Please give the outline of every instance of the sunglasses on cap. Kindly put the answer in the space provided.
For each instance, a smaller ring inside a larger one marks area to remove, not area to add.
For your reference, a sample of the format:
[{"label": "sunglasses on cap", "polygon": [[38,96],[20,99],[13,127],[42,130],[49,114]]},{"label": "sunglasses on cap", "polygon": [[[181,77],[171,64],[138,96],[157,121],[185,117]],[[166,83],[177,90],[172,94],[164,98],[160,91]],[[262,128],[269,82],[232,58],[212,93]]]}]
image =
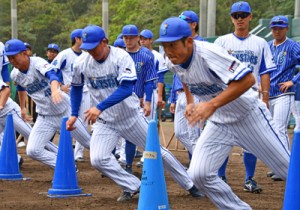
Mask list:
[{"label": "sunglasses on cap", "polygon": [[189,17],[184,15],[179,15],[179,19],[180,18],[183,20],[187,21],[191,21],[193,20]]},{"label": "sunglasses on cap", "polygon": [[246,18],[251,14],[249,13],[243,12],[245,13],[234,13],[230,15],[235,19],[237,19],[242,18],[242,19]]},{"label": "sunglasses on cap", "polygon": [[285,21],[279,20],[281,21],[275,21],[270,23],[270,25],[271,27],[276,25],[277,27],[279,25],[286,26],[289,24]]}]

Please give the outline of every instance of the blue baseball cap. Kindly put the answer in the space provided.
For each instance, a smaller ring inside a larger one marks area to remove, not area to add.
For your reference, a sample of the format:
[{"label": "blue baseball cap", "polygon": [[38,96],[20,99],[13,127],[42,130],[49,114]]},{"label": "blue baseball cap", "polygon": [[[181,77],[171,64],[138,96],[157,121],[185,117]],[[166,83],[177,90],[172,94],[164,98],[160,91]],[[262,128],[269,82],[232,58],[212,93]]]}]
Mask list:
[{"label": "blue baseball cap", "polygon": [[130,24],[132,25],[125,25],[122,30],[122,36],[137,36],[139,35],[137,26]]},{"label": "blue baseball cap", "polygon": [[83,29],[76,29],[72,31],[70,35],[70,39],[73,41],[76,37],[81,38],[82,37],[82,33]]},{"label": "blue baseball cap", "polygon": [[60,51],[59,46],[56,44],[54,43],[52,43],[48,45],[47,50],[52,49],[56,50],[58,53]]},{"label": "blue baseball cap", "polygon": [[160,27],[160,31],[159,32],[160,38],[154,41],[157,42],[171,42],[176,41],[184,37],[188,37],[192,35],[192,32],[187,22],[178,17],[172,17],[163,21]]},{"label": "blue baseball cap", "polygon": [[237,2],[232,5],[230,14],[236,13],[238,12],[242,12],[251,13],[251,8],[248,2],[242,1],[238,1],[240,2]]},{"label": "blue baseball cap", "polygon": [[12,39],[8,41],[5,44],[5,53],[4,53],[6,56],[10,56],[15,55],[23,51],[26,51],[26,47],[24,43],[21,40],[17,39]]},{"label": "blue baseball cap", "polygon": [[274,16],[271,20],[269,26],[270,28],[277,27],[285,28],[288,27],[288,18],[285,16]]},{"label": "blue baseball cap", "polygon": [[148,39],[149,39],[153,38],[153,34],[151,30],[145,29],[142,31],[141,30],[140,36],[144,37]]},{"label": "blue baseball cap", "polygon": [[189,23],[196,22],[198,24],[199,19],[197,14],[193,11],[186,11],[182,12],[179,16],[179,18],[180,18],[184,20]]},{"label": "blue baseball cap", "polygon": [[86,50],[91,50],[97,47],[100,42],[105,38],[106,38],[104,30],[99,26],[95,25],[90,25],[86,27],[85,27],[82,32],[82,43],[80,47],[81,49]]},{"label": "blue baseball cap", "polygon": [[117,38],[118,39],[122,39],[122,33],[118,35]]},{"label": "blue baseball cap", "polygon": [[126,48],[126,46],[123,40],[124,39],[116,39],[113,46],[115,47],[119,47]]}]

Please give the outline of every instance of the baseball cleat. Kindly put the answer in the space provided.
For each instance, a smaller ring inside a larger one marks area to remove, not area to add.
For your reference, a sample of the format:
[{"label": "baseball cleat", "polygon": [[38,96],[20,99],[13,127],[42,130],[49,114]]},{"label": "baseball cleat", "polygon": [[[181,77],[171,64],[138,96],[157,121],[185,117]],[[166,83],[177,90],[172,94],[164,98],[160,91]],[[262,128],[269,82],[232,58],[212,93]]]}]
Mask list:
[{"label": "baseball cleat", "polygon": [[77,157],[75,161],[78,162],[84,162],[84,158],[82,157],[78,157],[78,159]]},{"label": "baseball cleat", "polygon": [[267,177],[271,177],[276,174],[273,172],[267,172]]},{"label": "baseball cleat", "polygon": [[271,177],[273,181],[283,181],[283,179],[282,179],[278,176],[274,174],[272,177]]},{"label": "baseball cleat", "polygon": [[132,165],[128,164],[125,166],[125,171],[129,173],[129,174],[133,174]]},{"label": "baseball cleat", "polygon": [[245,182],[244,186],[244,190],[245,192],[249,192],[253,193],[258,194],[262,192],[262,188],[258,185],[257,184],[255,180],[251,177]]},{"label": "baseball cleat", "polygon": [[189,192],[192,196],[192,197],[199,198],[205,197],[205,195],[199,191],[195,185],[194,184],[192,188],[188,190]]},{"label": "baseball cleat", "polygon": [[143,163],[144,162],[140,161],[136,163],[136,166],[139,167],[143,167]]},{"label": "baseball cleat", "polygon": [[121,196],[116,200],[119,202],[125,202],[131,200],[135,194],[136,195],[138,192],[139,194],[139,189],[134,193],[132,193],[124,191]]}]

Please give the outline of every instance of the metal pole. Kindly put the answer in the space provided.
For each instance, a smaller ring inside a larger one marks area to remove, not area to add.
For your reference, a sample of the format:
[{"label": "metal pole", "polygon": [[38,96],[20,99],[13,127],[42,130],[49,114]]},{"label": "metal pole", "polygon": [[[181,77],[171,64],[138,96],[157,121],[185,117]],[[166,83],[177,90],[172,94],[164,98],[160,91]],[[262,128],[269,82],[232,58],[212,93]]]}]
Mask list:
[{"label": "metal pole", "polygon": [[102,26],[104,31],[106,35],[106,38],[109,38],[108,29],[109,25],[108,27],[108,16],[109,18],[108,9],[109,7],[108,0],[102,0]]},{"label": "metal pole", "polygon": [[19,38],[18,37],[18,33],[17,20],[17,7],[16,0],[11,0],[11,21],[12,39],[16,38],[15,39]]},{"label": "metal pole", "polygon": [[200,36],[205,37],[207,36],[207,0],[200,0],[200,13],[199,17],[200,21],[198,22],[200,23],[199,26],[199,32]]},{"label": "metal pole", "polygon": [[208,2],[207,19],[207,37],[215,36],[216,20],[216,0],[209,0]]},{"label": "metal pole", "polygon": [[300,18],[300,0],[295,0],[295,5],[294,18],[296,19]]}]

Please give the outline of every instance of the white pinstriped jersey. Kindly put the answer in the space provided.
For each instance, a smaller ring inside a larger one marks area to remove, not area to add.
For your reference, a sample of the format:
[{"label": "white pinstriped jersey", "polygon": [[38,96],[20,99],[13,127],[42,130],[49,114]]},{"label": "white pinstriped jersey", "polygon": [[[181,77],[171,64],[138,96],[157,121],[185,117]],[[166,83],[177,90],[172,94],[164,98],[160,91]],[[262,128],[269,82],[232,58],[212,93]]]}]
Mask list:
[{"label": "white pinstriped jersey", "polygon": [[[137,78],[136,74],[135,65],[131,57],[127,52],[122,49],[110,46],[110,52],[106,60],[102,63],[97,62],[92,56],[87,53],[81,56],[77,59],[73,65],[73,71],[72,84],[73,86],[86,84],[88,88],[91,95],[91,105],[96,106],[100,102],[104,100],[112,94],[118,87],[123,81],[135,81]],[[137,109],[139,109],[139,100],[135,94],[133,94],[121,102],[105,110],[101,114],[102,119],[108,122],[112,122],[133,117]]]},{"label": "white pinstriped jersey", "polygon": [[162,54],[156,51],[157,50],[152,50],[151,52],[153,53],[154,57],[154,61],[156,69],[157,69],[157,73],[161,73],[166,72],[168,71],[165,60]]},{"label": "white pinstriped jersey", "polygon": [[[19,106],[10,98],[9,97],[4,107],[2,107],[4,108],[0,110],[0,117],[5,117],[14,107]],[[1,80],[0,81],[0,90],[4,87],[8,87],[8,85]]]},{"label": "white pinstriped jersey", "polygon": [[[0,43],[0,68],[1,68],[0,70],[2,71],[2,68],[3,66],[8,64],[9,62],[6,56],[4,56],[4,52],[5,48],[4,44],[1,42]],[[3,80],[1,73],[0,75],[0,79]]]},{"label": "white pinstriped jersey", "polygon": [[56,71],[55,67],[42,58],[38,57],[29,57],[30,61],[30,65],[28,70],[25,74],[18,69],[14,68],[11,73],[12,80],[25,89],[27,93],[33,100],[36,104],[36,112],[43,115],[55,115],[63,113],[70,105],[69,96],[63,92],[62,93],[63,97],[63,101],[57,104],[53,104],[51,96],[51,88],[49,79],[44,75],[49,71],[54,70]]},{"label": "white pinstriped jersey", "polygon": [[255,35],[250,34],[247,38],[241,40],[233,34],[235,33],[231,33],[220,37],[215,40],[215,44],[217,44],[223,47],[227,50],[229,54],[235,57],[250,68],[253,72],[255,76],[257,82],[254,86],[255,89],[258,89],[258,83],[260,80],[260,76],[268,72],[272,72],[272,71],[276,70],[276,66],[273,60],[273,57],[269,47],[267,41],[262,38]]},{"label": "white pinstriped jersey", "polygon": [[[72,66],[75,60],[82,54],[87,52],[82,51],[82,53],[80,54],[76,54],[72,49],[71,47],[60,52],[51,63],[53,65],[58,69],[62,71],[63,79],[63,84],[65,85],[69,85],[71,84],[72,76]],[[84,92],[88,91],[86,86],[84,86]]]},{"label": "white pinstriped jersey", "polygon": [[[252,71],[242,63],[234,57],[229,55],[225,49],[217,45],[205,42],[194,41],[194,45],[193,56],[190,65],[186,70],[179,65],[173,65],[167,58],[167,66],[169,70],[177,74],[181,81],[187,85],[192,94],[198,96],[200,101],[209,101],[226,89],[228,84],[232,81],[239,80]],[[250,89],[235,100],[217,109],[216,111],[208,120],[219,123],[227,123],[236,122],[248,114],[249,110],[257,103],[257,94],[251,89]]]}]

